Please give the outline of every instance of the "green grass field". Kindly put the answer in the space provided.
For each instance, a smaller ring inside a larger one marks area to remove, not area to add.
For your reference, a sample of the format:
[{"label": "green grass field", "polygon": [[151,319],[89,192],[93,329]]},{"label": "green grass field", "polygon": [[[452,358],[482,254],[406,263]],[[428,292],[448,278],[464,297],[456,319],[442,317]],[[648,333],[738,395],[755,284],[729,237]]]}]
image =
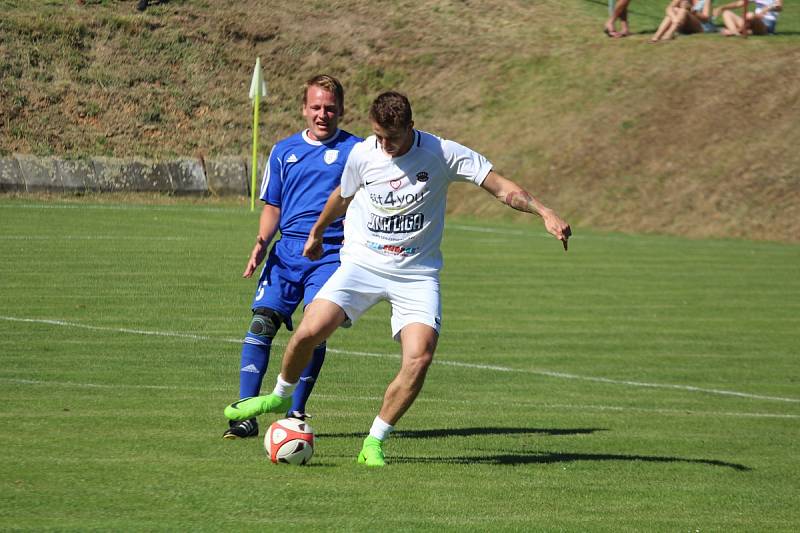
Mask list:
[{"label": "green grass field", "polygon": [[[382,305],[331,339],[329,359],[309,405],[318,439],[315,457],[308,467],[273,466],[265,459],[260,440],[224,442],[222,409],[237,394],[239,342],[247,325],[254,281],[240,278],[256,226],[256,217],[239,204],[182,201],[152,206],[137,197],[125,201],[0,198],[0,399],[1,403],[0,530],[167,530],[512,531],[796,531],[800,526],[798,334],[800,321],[800,247],[788,244],[598,233],[577,228],[568,254],[538,226],[451,218],[445,237],[443,283],[444,326],[436,361],[420,397],[387,445],[389,467],[375,471],[354,464],[360,443],[378,409],[383,389],[398,367],[398,347],[389,337],[388,308]],[[273,386],[279,347],[264,383]]]}]

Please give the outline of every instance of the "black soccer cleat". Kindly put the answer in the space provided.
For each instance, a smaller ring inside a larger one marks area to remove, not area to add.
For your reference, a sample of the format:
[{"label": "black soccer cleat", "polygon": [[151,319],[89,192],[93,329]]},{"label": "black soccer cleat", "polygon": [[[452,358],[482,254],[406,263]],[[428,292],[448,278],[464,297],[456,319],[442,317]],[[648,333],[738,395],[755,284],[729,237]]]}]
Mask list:
[{"label": "black soccer cleat", "polygon": [[250,419],[241,421],[229,421],[229,429],[226,430],[223,435],[223,439],[231,440],[236,439],[254,437],[258,436],[259,430],[257,421],[254,417]]},{"label": "black soccer cleat", "polygon": [[294,410],[287,412],[286,418],[296,419],[301,421],[305,421],[312,418],[312,416],[306,413]]}]

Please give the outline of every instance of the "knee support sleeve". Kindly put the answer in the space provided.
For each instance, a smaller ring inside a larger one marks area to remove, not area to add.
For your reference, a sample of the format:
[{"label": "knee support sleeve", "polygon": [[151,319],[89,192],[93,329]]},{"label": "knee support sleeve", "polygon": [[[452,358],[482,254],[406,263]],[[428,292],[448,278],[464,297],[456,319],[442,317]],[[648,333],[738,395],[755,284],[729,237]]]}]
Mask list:
[{"label": "knee support sleeve", "polygon": [[253,310],[253,314],[248,332],[253,335],[270,339],[274,338],[278,331],[283,320],[283,316],[278,312],[268,308],[257,308]]}]

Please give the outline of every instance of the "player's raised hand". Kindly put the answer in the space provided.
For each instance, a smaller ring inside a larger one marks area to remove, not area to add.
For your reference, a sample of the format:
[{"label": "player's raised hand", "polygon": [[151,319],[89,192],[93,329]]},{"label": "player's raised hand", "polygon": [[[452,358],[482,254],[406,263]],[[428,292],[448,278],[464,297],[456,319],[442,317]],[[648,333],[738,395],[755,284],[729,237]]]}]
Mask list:
[{"label": "player's raised hand", "polygon": [[313,232],[309,234],[303,250],[303,255],[311,260],[317,260],[321,258],[323,250],[322,242],[322,238],[316,237]]}]

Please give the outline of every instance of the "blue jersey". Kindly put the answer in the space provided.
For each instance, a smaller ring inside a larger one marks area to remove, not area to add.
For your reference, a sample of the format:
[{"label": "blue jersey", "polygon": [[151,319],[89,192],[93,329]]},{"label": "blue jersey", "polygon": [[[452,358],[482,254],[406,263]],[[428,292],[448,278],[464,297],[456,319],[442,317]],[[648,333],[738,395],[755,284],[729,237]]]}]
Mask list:
[{"label": "blue jersey", "polygon": [[[263,177],[260,196],[261,200],[281,209],[279,228],[282,236],[305,240],[324,207],[332,191],[339,186],[345,163],[353,146],[363,139],[339,129],[331,138],[323,142],[311,140],[304,130],[282,140],[273,146]],[[323,237],[326,242],[342,242],[344,217],[340,217],[325,230]]]}]

